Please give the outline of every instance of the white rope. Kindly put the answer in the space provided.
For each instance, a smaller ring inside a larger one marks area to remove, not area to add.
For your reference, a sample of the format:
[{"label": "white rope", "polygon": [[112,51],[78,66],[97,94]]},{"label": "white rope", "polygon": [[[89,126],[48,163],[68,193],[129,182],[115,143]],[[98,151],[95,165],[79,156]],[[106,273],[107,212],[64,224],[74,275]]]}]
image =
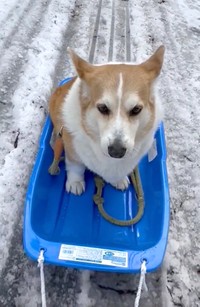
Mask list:
[{"label": "white rope", "polygon": [[40,268],[40,272],[41,288],[41,293],[42,307],[46,307],[46,298],[45,287],[44,270],[44,250],[42,249],[41,248],[40,253],[38,259],[38,267]]},{"label": "white rope", "polygon": [[142,287],[144,286],[145,291],[149,291],[148,290],[145,279],[146,269],[146,260],[143,260],[141,267],[141,270],[140,279],[137,292],[135,302],[134,307],[139,307],[139,304],[141,296]]}]

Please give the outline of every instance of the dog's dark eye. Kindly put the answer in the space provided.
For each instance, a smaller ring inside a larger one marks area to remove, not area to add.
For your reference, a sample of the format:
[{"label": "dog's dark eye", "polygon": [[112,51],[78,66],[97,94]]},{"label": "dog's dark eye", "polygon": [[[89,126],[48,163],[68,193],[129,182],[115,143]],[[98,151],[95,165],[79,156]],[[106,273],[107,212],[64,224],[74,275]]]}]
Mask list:
[{"label": "dog's dark eye", "polygon": [[139,105],[136,105],[133,109],[129,111],[129,116],[135,116],[139,114],[142,110],[143,107]]},{"label": "dog's dark eye", "polygon": [[105,115],[109,115],[110,114],[110,110],[108,108],[105,104],[101,104],[97,105],[97,108],[101,114]]}]

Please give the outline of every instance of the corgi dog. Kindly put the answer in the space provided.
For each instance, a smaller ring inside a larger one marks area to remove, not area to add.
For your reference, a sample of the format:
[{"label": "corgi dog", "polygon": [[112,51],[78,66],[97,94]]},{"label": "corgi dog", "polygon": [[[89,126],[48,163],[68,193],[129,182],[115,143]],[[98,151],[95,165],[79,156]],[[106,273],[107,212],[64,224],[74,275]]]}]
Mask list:
[{"label": "corgi dog", "polygon": [[156,80],[160,73],[162,67],[164,54],[164,47],[160,46],[157,50],[150,58],[141,64],[123,63],[109,63],[101,65],[93,65],[78,56],[75,52],[70,49],[68,51],[78,76],[73,78],[68,82],[57,88],[50,99],[50,116],[54,126],[54,130],[56,134],[60,133],[64,147],[67,177],[66,184],[66,190],[79,196],[85,189],[84,173],[86,168],[102,177],[106,181],[118,189],[125,190],[129,184],[128,176],[137,165],[142,157],[147,153],[152,144],[155,132],[162,118],[163,113],[160,101],[156,101],[155,92]]}]

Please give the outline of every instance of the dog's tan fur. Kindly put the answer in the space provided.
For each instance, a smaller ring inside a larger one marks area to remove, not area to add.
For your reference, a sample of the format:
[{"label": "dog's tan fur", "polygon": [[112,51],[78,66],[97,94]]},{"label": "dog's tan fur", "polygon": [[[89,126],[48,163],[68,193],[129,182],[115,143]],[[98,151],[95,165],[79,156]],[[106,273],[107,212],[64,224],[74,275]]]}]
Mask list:
[{"label": "dog's tan fur", "polygon": [[64,125],[61,112],[63,103],[65,98],[76,79],[76,77],[73,78],[73,79],[61,86],[57,88],[53,94],[52,95],[49,102],[49,110],[51,119],[53,123],[55,133],[57,136],[62,128],[62,138],[65,149],[65,151],[67,154],[70,160],[75,161],[74,156],[75,158],[75,154],[72,141],[72,137],[71,135],[65,127],[63,127]]}]

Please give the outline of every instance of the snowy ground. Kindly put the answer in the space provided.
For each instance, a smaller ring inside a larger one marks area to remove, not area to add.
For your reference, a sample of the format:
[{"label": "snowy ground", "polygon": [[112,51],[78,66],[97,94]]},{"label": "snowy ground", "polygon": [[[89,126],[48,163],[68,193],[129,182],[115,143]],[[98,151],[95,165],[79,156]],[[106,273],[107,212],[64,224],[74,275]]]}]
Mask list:
[{"label": "snowy ground", "polygon": [[[1,0],[0,7],[0,222],[0,306],[13,307],[30,307],[41,306],[39,274],[36,264],[27,259],[22,249],[22,234],[23,204],[29,177],[37,150],[39,137],[48,109],[48,98],[53,88],[63,77],[71,75],[72,71],[67,58],[66,47],[71,46],[82,56],[96,62],[103,62],[108,59],[139,61],[146,58],[162,42],[167,48],[160,89],[161,98],[165,108],[165,124],[168,152],[168,169],[171,192],[171,220],[168,249],[163,267],[157,272],[147,275],[148,293],[143,295],[140,306],[149,307],[153,306],[164,307],[176,306],[193,307],[200,306],[200,242],[199,238],[200,228],[200,178],[199,174],[200,162],[200,109],[199,105],[200,83],[200,0],[98,0],[89,1],[83,0],[37,0],[33,1]],[[86,272],[50,266],[46,266],[45,271],[48,306],[117,307],[132,306],[138,283],[138,276],[92,272]]]}]

